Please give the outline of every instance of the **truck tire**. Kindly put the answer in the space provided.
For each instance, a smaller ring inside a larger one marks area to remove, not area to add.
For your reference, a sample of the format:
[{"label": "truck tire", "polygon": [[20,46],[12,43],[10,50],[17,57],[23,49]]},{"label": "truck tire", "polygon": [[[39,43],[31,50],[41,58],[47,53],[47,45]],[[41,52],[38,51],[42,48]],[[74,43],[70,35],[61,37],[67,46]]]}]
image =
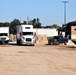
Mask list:
[{"label": "truck tire", "polygon": [[9,41],[6,41],[5,44],[8,44]]},{"label": "truck tire", "polygon": [[54,42],[51,42],[51,45],[54,45]]},{"label": "truck tire", "polygon": [[17,45],[21,45],[21,44],[20,40],[17,40]]},{"label": "truck tire", "polygon": [[48,45],[51,45],[51,43],[48,43]]},{"label": "truck tire", "polygon": [[60,42],[58,42],[57,45],[60,45]]},{"label": "truck tire", "polygon": [[35,46],[33,43],[32,46]]},{"label": "truck tire", "polygon": [[65,43],[64,41],[64,45],[67,45],[66,41]]}]

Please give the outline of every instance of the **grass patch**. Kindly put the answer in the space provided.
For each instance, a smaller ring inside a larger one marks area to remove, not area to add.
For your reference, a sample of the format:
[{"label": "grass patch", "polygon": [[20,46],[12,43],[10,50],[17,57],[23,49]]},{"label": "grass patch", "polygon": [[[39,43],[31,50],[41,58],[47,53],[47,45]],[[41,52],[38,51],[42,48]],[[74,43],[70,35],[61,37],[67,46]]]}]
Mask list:
[{"label": "grass patch", "polygon": [[75,40],[76,42],[76,39],[72,39],[70,40]]},{"label": "grass patch", "polygon": [[46,38],[48,39],[46,40],[48,40],[53,37],[51,36]]}]

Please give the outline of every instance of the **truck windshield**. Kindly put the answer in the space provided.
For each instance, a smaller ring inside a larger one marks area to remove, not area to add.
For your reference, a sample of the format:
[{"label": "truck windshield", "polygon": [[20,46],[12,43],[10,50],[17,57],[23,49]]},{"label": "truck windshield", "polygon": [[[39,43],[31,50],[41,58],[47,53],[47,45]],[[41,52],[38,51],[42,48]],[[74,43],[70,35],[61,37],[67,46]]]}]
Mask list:
[{"label": "truck windshield", "polygon": [[24,32],[21,34],[26,35],[33,35],[33,32]]},{"label": "truck windshield", "polygon": [[8,34],[6,33],[0,33],[0,36],[8,36]]}]

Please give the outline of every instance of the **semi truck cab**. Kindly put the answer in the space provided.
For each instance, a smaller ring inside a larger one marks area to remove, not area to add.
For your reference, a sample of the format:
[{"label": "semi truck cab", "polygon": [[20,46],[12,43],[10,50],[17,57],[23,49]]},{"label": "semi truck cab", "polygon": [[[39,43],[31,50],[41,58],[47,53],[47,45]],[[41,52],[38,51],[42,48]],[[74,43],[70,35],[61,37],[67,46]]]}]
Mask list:
[{"label": "semi truck cab", "polygon": [[27,45],[34,45],[36,42],[36,34],[33,29],[33,25],[19,25],[21,26],[17,26],[17,44],[20,45],[18,44]]}]

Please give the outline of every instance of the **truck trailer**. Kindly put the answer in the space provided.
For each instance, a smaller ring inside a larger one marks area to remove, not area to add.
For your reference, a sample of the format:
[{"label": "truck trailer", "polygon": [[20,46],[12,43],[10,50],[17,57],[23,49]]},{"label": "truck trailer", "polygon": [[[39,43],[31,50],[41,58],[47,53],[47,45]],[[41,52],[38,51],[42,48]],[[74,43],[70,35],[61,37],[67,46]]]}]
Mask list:
[{"label": "truck trailer", "polygon": [[36,32],[34,32],[33,25],[19,25],[16,27],[17,33],[17,45],[33,45],[34,46],[36,42]]},{"label": "truck trailer", "polygon": [[3,43],[8,43],[9,41],[9,27],[0,27],[0,43],[5,44]]}]

